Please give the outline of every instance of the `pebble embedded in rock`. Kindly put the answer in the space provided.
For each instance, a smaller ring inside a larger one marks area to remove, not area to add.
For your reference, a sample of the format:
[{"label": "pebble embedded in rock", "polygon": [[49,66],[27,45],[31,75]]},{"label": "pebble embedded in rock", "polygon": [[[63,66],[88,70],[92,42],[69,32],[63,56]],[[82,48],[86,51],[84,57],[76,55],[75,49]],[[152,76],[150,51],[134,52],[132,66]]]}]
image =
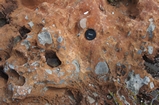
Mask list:
[{"label": "pebble embedded in rock", "polygon": [[46,30],[44,30],[44,31],[38,34],[38,37],[39,43],[43,45],[48,44],[52,44],[52,38],[50,33]]},{"label": "pebble embedded in rock", "polygon": [[80,26],[83,30],[84,29],[87,27],[87,20],[88,19],[84,18],[80,20]]},{"label": "pebble embedded in rock", "polygon": [[95,73],[98,75],[106,74],[110,71],[109,70],[108,66],[106,62],[100,62],[96,65],[95,69]]},{"label": "pebble embedded in rock", "polygon": [[89,103],[92,104],[96,101],[91,97],[89,95],[87,98]]},{"label": "pebble embedded in rock", "polygon": [[60,44],[63,40],[62,36],[59,36],[57,39],[57,40]]},{"label": "pebble embedded in rock", "polygon": [[149,20],[150,24],[147,30],[147,31],[149,34],[149,38],[152,39],[153,37],[153,31],[154,31],[156,26],[155,25],[153,22],[153,19],[151,17]]},{"label": "pebble embedded in rock", "polygon": [[15,37],[13,41],[13,45],[15,45],[23,39],[19,36],[18,36],[16,37]]},{"label": "pebble embedded in rock", "polygon": [[131,31],[129,31],[127,35],[128,36],[132,35],[131,34]]},{"label": "pebble embedded in rock", "polygon": [[77,74],[78,73],[80,72],[80,65],[77,60],[73,60],[72,63],[75,67],[77,69],[75,70]]},{"label": "pebble embedded in rock", "polygon": [[148,53],[151,54],[153,53],[153,47],[152,46],[148,46]]},{"label": "pebble embedded in rock", "polygon": [[25,40],[20,44],[25,46],[27,50],[29,49],[31,45],[29,41],[27,40]]},{"label": "pebble embedded in rock", "polygon": [[31,29],[34,25],[34,24],[31,20],[28,24],[30,27]]},{"label": "pebble embedded in rock", "polygon": [[142,50],[138,50],[138,52],[137,52],[139,55],[142,54]]},{"label": "pebble embedded in rock", "polygon": [[150,82],[150,88],[153,89],[154,87],[154,83],[152,82]]},{"label": "pebble embedded in rock", "polygon": [[44,70],[49,74],[51,75],[52,73],[52,71],[48,69]]},{"label": "pebble embedded in rock", "polygon": [[92,40],[96,37],[96,33],[94,29],[88,29],[85,33],[85,38],[88,40]]}]

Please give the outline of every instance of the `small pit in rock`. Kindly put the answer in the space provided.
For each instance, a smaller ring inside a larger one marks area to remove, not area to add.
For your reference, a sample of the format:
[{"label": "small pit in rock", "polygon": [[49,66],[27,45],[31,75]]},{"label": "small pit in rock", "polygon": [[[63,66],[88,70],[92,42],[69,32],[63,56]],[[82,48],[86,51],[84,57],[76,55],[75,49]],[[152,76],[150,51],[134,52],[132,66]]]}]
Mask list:
[{"label": "small pit in rock", "polygon": [[11,59],[16,59],[14,63],[14,65],[22,66],[23,64],[27,63],[28,59],[23,52],[21,52],[17,50],[11,52],[13,52],[12,55],[13,53],[12,57],[14,57]]},{"label": "small pit in rock", "polygon": [[25,78],[17,73],[17,71],[13,69],[11,69],[8,74],[9,74],[9,80],[13,82],[11,83],[15,83],[14,84],[19,86],[23,86],[25,82]]},{"label": "small pit in rock", "polygon": [[140,0],[107,0],[108,3],[113,6],[117,7],[119,10],[118,12],[120,12],[121,9],[126,7],[127,8],[125,12],[126,13],[126,17],[127,16],[131,19],[136,19],[138,17],[139,13],[139,12],[138,8],[136,8],[139,1]]},{"label": "small pit in rock", "polygon": [[[132,19],[136,19],[138,17],[139,13],[139,12],[138,8],[136,8],[139,1],[140,0],[127,0],[125,1],[129,1],[127,2],[122,3],[126,5],[127,6],[128,6],[127,14],[128,13],[129,14],[129,18]],[[124,1],[124,0],[123,0],[123,1]]]},{"label": "small pit in rock", "polygon": [[5,80],[7,81],[8,80],[8,76],[5,72],[4,74],[3,67],[0,67],[0,77],[1,77]]},{"label": "small pit in rock", "polygon": [[153,60],[149,58],[145,55],[144,54],[143,59],[145,62],[144,61],[145,70],[153,76],[151,77],[158,78],[159,80],[159,55],[156,55]]},{"label": "small pit in rock", "polygon": [[69,97],[77,103],[77,104],[78,105],[78,103],[80,103],[81,102],[83,97],[80,91],[74,90],[68,90],[67,93]]},{"label": "small pit in rock", "polygon": [[0,12],[0,27],[2,27],[7,24],[9,24],[8,20],[2,12]]},{"label": "small pit in rock", "polygon": [[21,37],[26,38],[28,36],[26,34],[32,31],[29,30],[29,29],[24,26],[19,29],[19,34],[20,32]]},{"label": "small pit in rock", "polygon": [[48,65],[51,67],[56,67],[62,64],[61,63],[61,62],[59,58],[57,57],[56,52],[52,51],[53,50],[49,50],[45,52],[45,56],[47,64]]}]

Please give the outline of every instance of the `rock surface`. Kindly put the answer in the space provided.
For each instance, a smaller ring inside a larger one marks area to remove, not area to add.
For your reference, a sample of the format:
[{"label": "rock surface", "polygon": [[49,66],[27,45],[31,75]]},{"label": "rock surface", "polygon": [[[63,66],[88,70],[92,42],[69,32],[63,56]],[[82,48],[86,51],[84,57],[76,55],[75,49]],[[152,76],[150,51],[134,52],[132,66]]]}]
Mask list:
[{"label": "rock surface", "polygon": [[[158,96],[159,80],[159,30],[159,0],[0,0],[0,43],[0,104],[3,105],[23,105],[27,104],[34,105],[84,105],[90,104],[101,105],[122,105],[126,104],[135,105],[142,105],[159,104]],[[96,32],[96,37],[92,40],[87,40],[85,37],[85,33],[88,29],[94,29]]]}]

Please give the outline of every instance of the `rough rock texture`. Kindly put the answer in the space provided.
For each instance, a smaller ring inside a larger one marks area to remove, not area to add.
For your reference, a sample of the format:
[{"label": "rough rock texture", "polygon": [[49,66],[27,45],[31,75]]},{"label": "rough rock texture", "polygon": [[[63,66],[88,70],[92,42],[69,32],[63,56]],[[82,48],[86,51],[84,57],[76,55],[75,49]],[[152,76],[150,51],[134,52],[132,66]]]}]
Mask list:
[{"label": "rough rock texture", "polygon": [[[91,104],[96,105],[152,105],[158,105],[159,103],[158,97],[159,79],[159,34],[159,0],[0,0],[0,50],[0,104],[3,105],[71,105],[87,105]],[[87,29],[92,29],[96,30],[96,38],[93,40],[86,40],[85,33]]]}]

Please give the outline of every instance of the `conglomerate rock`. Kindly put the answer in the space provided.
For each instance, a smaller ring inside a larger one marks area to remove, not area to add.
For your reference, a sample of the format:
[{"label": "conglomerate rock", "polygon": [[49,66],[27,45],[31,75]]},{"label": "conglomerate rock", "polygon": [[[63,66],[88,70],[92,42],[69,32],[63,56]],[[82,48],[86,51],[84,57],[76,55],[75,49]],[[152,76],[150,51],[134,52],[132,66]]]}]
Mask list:
[{"label": "conglomerate rock", "polygon": [[[159,105],[158,95],[159,81],[159,40],[159,15],[159,0],[0,0],[0,37],[0,91],[0,105],[57,105],[83,105],[87,104],[100,105],[138,105],[142,104],[149,105]],[[95,30],[96,35],[95,39],[89,40],[85,36],[85,32],[89,29]]]}]

